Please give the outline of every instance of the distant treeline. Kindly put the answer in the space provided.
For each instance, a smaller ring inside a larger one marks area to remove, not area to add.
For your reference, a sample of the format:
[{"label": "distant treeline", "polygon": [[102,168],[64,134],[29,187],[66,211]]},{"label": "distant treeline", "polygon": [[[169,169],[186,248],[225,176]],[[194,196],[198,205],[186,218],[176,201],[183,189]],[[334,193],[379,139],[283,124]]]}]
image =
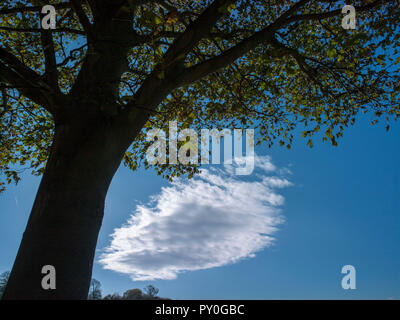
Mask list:
[{"label": "distant treeline", "polygon": [[[170,300],[167,298],[162,298],[158,296],[159,289],[158,289],[151,285],[146,286],[143,290],[136,288],[125,291],[122,296],[117,293],[109,294],[103,297],[101,287],[101,282],[95,279],[91,280],[89,295],[88,293],[88,300]],[[0,300],[3,294],[10,275],[10,271],[6,271],[0,275]]]}]

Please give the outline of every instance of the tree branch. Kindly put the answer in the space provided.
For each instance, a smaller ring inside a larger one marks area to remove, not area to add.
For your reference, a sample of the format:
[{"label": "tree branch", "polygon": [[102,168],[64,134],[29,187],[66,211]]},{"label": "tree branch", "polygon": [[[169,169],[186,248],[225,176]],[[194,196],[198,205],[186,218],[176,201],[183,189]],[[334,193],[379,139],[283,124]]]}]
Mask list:
[{"label": "tree branch", "polygon": [[56,91],[59,91],[58,80],[58,76],[56,58],[52,32],[51,30],[42,30],[41,35],[42,49],[44,54],[45,60],[45,77],[46,83]]},{"label": "tree branch", "polygon": [[[269,42],[272,44],[274,37],[274,33],[283,26],[296,21],[314,19],[322,19],[342,14],[342,10],[336,10],[325,13],[296,15],[292,16],[292,14],[310,1],[308,0],[302,0],[294,5],[274,22],[262,30],[254,34],[248,38],[242,41],[238,44],[222,53],[218,56],[186,69],[180,74],[178,81],[181,85],[186,85],[198,80],[205,76],[229,65],[249,51],[253,49],[262,43]],[[355,9],[359,12],[365,11],[376,7],[384,1],[380,0],[377,0],[369,4]]]},{"label": "tree branch", "polygon": [[56,97],[57,93],[44,81],[41,76],[21,62],[21,61],[12,54],[0,47],[0,81],[11,85],[17,88],[24,95],[36,103],[42,106],[51,113],[55,114],[56,110],[56,106],[53,103],[52,99]]},{"label": "tree branch", "polygon": [[227,12],[224,8],[237,1],[231,0],[215,0],[195,21],[191,23],[172,45],[165,54],[163,58],[167,66],[179,57],[185,57],[197,44],[200,40],[208,36],[210,31],[220,18],[224,16]]},{"label": "tree branch", "polygon": [[[136,93],[133,101],[126,106],[129,114],[127,118],[132,119],[137,110],[136,106],[147,108],[155,108],[169,92],[175,88],[177,83],[174,79],[177,66],[181,65],[185,57],[197,44],[200,40],[208,36],[212,27],[216,24],[218,20],[226,14],[228,5],[235,2],[234,0],[214,0],[211,5],[204,10],[195,21],[191,23],[181,35],[177,38],[164,55],[161,63],[156,66],[153,71],[143,83]],[[134,120],[142,122],[146,119],[140,116],[140,120],[136,119]]]},{"label": "tree branch", "polygon": [[[11,32],[32,33],[38,33],[42,32],[42,29],[34,28],[16,28],[0,26],[0,30],[3,30]],[[86,32],[84,31],[62,27],[63,28],[58,28],[50,30],[53,32],[59,33],[61,32],[78,34],[82,35],[86,35]]]},{"label": "tree branch", "polygon": [[[308,14],[296,15],[291,17],[286,20],[289,23],[296,21],[303,20],[319,20],[328,18],[342,14],[342,9],[336,9],[338,10],[334,10],[324,13],[316,13]],[[383,3],[384,3],[384,0],[376,0],[364,6],[356,6],[355,8],[356,12],[363,12],[378,6]]]},{"label": "tree branch", "polygon": [[80,22],[87,35],[88,41],[89,42],[94,42],[95,38],[92,26],[82,7],[79,0],[70,0],[70,2],[77,15]]},{"label": "tree branch", "polygon": [[[3,9],[0,9],[0,15],[5,14],[11,14],[27,12],[39,12],[42,10],[42,6],[31,6],[29,7],[19,7]],[[72,6],[68,3],[61,3],[57,4],[52,4],[55,8],[56,9],[63,9],[71,7]]]},{"label": "tree branch", "polygon": [[318,86],[323,93],[330,96],[331,98],[336,99],[333,93],[327,88],[318,80],[314,74],[315,70],[306,62],[307,57],[304,56],[295,49],[287,46],[284,44],[278,41],[274,38],[271,43],[274,47],[282,51],[284,55],[289,55],[294,59],[301,70],[308,78],[311,81],[317,86]]}]

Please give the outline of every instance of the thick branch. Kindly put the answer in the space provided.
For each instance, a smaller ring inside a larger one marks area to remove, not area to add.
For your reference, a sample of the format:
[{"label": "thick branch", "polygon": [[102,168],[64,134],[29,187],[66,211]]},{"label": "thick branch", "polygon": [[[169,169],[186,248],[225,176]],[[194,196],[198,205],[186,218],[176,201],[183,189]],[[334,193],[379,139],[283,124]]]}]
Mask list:
[{"label": "thick branch", "polygon": [[[309,0],[302,0],[294,5],[273,23],[267,27],[244,40],[235,46],[222,53],[218,56],[186,69],[179,77],[178,82],[182,85],[186,85],[198,80],[205,76],[229,65],[249,51],[257,47],[259,44],[271,42],[274,38],[274,33],[279,29],[286,25],[296,21],[313,19],[319,20],[342,14],[341,10],[336,10],[325,13],[313,14],[291,15],[295,12],[302,6],[303,6],[309,2]],[[356,8],[357,12],[366,11],[378,6],[384,2],[381,0],[377,0],[367,5]]]},{"label": "thick branch", "polygon": [[87,34],[88,40],[89,42],[93,42],[95,38],[93,31],[92,25],[89,20],[84,11],[80,3],[80,1],[76,0],[70,0],[71,4],[74,9],[83,28]]},{"label": "thick branch", "polygon": [[58,84],[58,75],[56,63],[56,58],[54,45],[53,38],[51,30],[44,30],[41,32],[41,36],[42,48],[44,53],[45,61],[45,76],[47,84],[51,87],[56,91],[60,90],[59,89]]},{"label": "thick branch", "polygon": [[[177,66],[181,64],[187,53],[191,51],[198,43],[202,39],[208,36],[211,30],[220,18],[227,14],[227,5],[236,2],[232,0],[215,0],[209,7],[205,9],[196,20],[189,25],[186,29],[175,41],[167,51],[163,58],[163,62],[156,66],[154,70],[143,83],[134,98],[134,101],[126,106],[129,114],[128,119],[132,119],[136,111],[135,107],[148,108],[155,108],[170,91],[174,89],[177,85],[175,74]],[[146,120],[141,116],[141,122]],[[134,122],[139,121],[137,118]]]},{"label": "thick branch", "polygon": [[52,101],[52,97],[56,97],[56,93],[48,86],[38,74],[24,64],[12,54],[0,47],[0,81],[9,84],[14,87],[18,88],[21,93],[36,103],[41,105],[51,113],[55,114],[55,107]]},{"label": "thick branch", "polygon": [[164,62],[168,65],[180,57],[185,57],[198,43],[202,39],[207,37],[211,30],[220,18],[222,18],[228,11],[223,9],[230,4],[236,2],[232,0],[216,0],[193,22],[192,22],[182,34],[173,44],[166,53],[164,57]]},{"label": "thick branch", "polygon": [[214,58],[208,60],[190,68],[188,68],[178,77],[177,82],[181,85],[186,85],[191,83],[232,63],[249,51],[253,49],[263,42],[270,41],[274,36],[275,31],[282,27],[287,22],[287,18],[309,2],[311,0],[301,0],[291,7],[279,17],[276,21],[260,31],[254,34],[248,38]]}]

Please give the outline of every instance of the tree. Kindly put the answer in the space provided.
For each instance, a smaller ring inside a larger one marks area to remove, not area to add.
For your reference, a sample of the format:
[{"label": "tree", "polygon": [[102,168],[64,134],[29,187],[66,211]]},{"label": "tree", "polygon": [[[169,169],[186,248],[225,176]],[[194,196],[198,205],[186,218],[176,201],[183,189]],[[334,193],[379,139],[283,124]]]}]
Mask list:
[{"label": "tree", "polygon": [[149,286],[146,286],[143,294],[142,290],[138,289],[139,288],[132,289],[125,291],[121,299],[124,300],[155,300],[164,299],[157,296],[159,289],[151,285],[147,285]]},{"label": "tree", "polygon": [[10,272],[8,271],[4,272],[0,275],[0,299],[2,298],[3,294],[9,278]]},{"label": "tree", "polygon": [[124,292],[123,296],[121,296],[117,293],[107,295],[102,299],[105,300],[170,300],[167,298],[161,298],[157,295],[159,291],[159,289],[151,285],[148,285],[148,286],[144,288],[144,294],[141,289],[136,288],[128,290]]},{"label": "tree", "polygon": [[[356,30],[342,29],[344,1],[308,0],[216,0],[212,1],[176,0],[86,0],[54,1],[58,19],[55,29],[38,29],[42,6],[48,3],[40,0],[4,0],[0,8],[0,51],[1,123],[0,168],[8,183],[19,180],[19,168],[31,167],[34,173],[43,175],[20,247],[4,295],[4,299],[87,299],[97,238],[103,217],[105,197],[111,181],[121,162],[133,169],[143,164],[149,166],[144,159],[146,131],[152,127],[166,128],[168,120],[176,120],[180,127],[252,127],[259,130],[259,143],[271,144],[276,141],[290,149],[296,127],[305,128],[302,134],[312,147],[312,134],[323,131],[323,139],[336,145],[345,127],[354,123],[359,112],[370,112],[375,124],[381,116],[387,121],[399,117],[399,26],[398,0],[353,0],[357,16]],[[168,178],[185,173],[191,178],[199,169],[196,165],[184,165],[155,165],[158,173]],[[40,287],[42,266],[50,263],[57,269],[57,290],[44,290]]]},{"label": "tree", "polygon": [[145,296],[149,297],[151,299],[157,297],[157,295],[159,291],[160,290],[152,285],[147,285],[149,286],[146,286],[144,290]]},{"label": "tree", "polygon": [[143,300],[143,294],[141,290],[136,288],[135,289],[131,289],[124,292],[122,299],[125,300]]},{"label": "tree", "polygon": [[102,299],[101,282],[95,279],[92,279],[90,285],[90,292],[89,290],[88,300],[100,300]]},{"label": "tree", "polygon": [[107,295],[102,299],[105,300],[122,300],[122,298],[118,293],[114,293],[112,294]]}]

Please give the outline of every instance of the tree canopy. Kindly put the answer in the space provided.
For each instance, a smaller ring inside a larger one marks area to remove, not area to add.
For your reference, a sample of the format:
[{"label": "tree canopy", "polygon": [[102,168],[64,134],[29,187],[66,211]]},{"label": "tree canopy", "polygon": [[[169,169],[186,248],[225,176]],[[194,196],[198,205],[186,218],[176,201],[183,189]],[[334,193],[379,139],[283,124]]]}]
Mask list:
[{"label": "tree canopy", "polygon": [[90,285],[89,293],[88,296],[88,300],[100,300],[102,299],[101,282],[96,279],[92,279]]},{"label": "tree canopy", "polygon": [[[92,107],[104,117],[115,119],[126,118],[122,125],[130,125],[139,118],[145,128],[157,127],[165,128],[169,120],[177,120],[181,127],[207,127],[214,126],[255,127],[259,129],[258,143],[266,142],[270,145],[275,141],[289,148],[293,140],[293,130],[302,122],[307,129],[302,134],[312,147],[312,135],[321,130],[324,138],[335,146],[344,128],[353,123],[361,111],[373,113],[373,124],[383,115],[388,120],[399,116],[399,1],[351,1],[356,8],[357,24],[355,31],[341,28],[343,1],[272,0],[164,1],[98,1],[54,1],[57,12],[57,24],[54,30],[40,29],[40,10],[46,1],[19,1],[5,0],[0,7],[0,50],[1,122],[0,169],[9,182],[19,180],[17,168],[30,168],[34,174],[41,174],[47,159],[56,123],[67,117],[79,117],[83,110],[74,110],[71,98],[85,101],[90,110],[94,96],[102,96],[104,104]],[[135,170],[144,159],[145,129],[136,136],[124,159],[125,164]],[[194,172],[196,167],[159,165],[157,171],[168,177],[184,172]],[[126,61],[113,61],[113,54],[103,55],[106,50],[126,50]]]},{"label": "tree canopy", "polygon": [[5,288],[9,278],[10,272],[8,271],[6,271],[1,274],[0,275],[0,299],[2,298]]},{"label": "tree canopy", "polygon": [[144,288],[144,292],[140,289],[136,288],[125,291],[123,295],[121,296],[117,293],[109,294],[104,297],[103,300],[170,300],[167,298],[162,298],[157,295],[159,291],[159,289],[151,285],[149,285]]}]

